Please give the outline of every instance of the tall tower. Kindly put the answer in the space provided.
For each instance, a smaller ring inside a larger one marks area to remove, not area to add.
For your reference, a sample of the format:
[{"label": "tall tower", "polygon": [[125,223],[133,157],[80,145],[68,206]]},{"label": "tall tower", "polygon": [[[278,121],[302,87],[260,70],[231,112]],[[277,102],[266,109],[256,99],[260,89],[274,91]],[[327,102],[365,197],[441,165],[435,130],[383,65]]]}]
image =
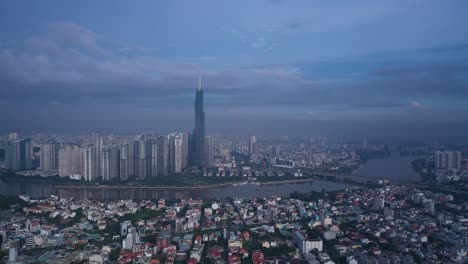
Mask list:
[{"label": "tall tower", "polygon": [[93,144],[88,146],[87,145],[84,151],[84,179],[87,181],[94,181],[96,178],[97,171],[96,160],[96,148]]},{"label": "tall tower", "polygon": [[195,109],[195,128],[193,134],[193,159],[194,165],[200,166],[204,166],[206,162],[205,161],[205,113],[203,109],[203,96],[202,83],[201,76],[199,76],[198,88],[196,92]]}]

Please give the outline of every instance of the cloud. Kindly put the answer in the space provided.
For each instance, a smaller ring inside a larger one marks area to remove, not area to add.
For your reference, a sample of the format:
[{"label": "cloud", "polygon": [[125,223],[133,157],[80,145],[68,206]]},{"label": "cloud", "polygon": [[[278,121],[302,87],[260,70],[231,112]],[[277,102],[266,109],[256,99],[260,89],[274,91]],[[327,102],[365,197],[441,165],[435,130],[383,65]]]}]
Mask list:
[{"label": "cloud", "polygon": [[258,49],[267,46],[267,43],[264,38],[259,38],[255,39],[251,44],[251,47],[254,48]]},{"label": "cloud", "polygon": [[412,108],[417,109],[421,109],[425,107],[419,102],[414,100],[410,102],[411,109]]},{"label": "cloud", "polygon": [[77,24],[71,22],[65,21],[56,22],[49,24],[49,33],[56,39],[62,41],[66,44],[68,44],[82,48],[86,51],[102,55],[108,55],[111,53],[107,50],[106,50],[99,45],[97,41],[97,37],[95,33]]},{"label": "cloud", "polygon": [[255,68],[251,71],[257,74],[276,78],[300,82],[300,83],[309,85],[314,83],[310,80],[304,78],[300,69],[296,67],[290,67],[286,68],[282,67],[272,67],[268,68]]}]

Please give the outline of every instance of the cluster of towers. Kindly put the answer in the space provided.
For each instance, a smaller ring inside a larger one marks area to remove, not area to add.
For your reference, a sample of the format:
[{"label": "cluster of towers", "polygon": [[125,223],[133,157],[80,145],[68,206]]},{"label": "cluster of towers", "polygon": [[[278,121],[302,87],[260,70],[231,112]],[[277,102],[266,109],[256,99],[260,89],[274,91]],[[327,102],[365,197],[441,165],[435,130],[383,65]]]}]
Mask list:
[{"label": "cluster of towers", "polygon": [[[184,132],[176,132],[165,135],[147,135],[128,138],[96,137],[95,142],[83,144],[68,144],[60,143],[50,140],[40,146],[40,169],[44,171],[58,171],[59,176],[79,176],[88,181],[101,180],[108,181],[114,179],[126,180],[131,178],[140,179],[179,173],[189,166],[207,167],[213,165],[213,138],[205,136],[205,113],[203,107],[203,90],[200,76],[196,92],[195,109],[195,128],[192,135]],[[7,146],[7,168],[13,170],[26,170],[31,169],[32,148],[31,139],[17,140],[15,136]]]}]

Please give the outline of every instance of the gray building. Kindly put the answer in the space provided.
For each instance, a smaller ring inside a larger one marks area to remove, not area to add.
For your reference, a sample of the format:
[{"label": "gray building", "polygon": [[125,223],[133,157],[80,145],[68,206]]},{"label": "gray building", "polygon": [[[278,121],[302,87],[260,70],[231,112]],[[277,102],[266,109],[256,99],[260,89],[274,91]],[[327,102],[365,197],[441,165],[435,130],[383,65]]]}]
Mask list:
[{"label": "gray building", "polygon": [[96,152],[96,147],[93,145],[87,145],[84,151],[84,179],[87,181],[93,181],[97,179]]},{"label": "gray building", "polygon": [[5,164],[6,168],[13,171],[26,170],[30,170],[32,167],[32,146],[31,139],[25,138],[27,139],[7,141],[5,148]]},{"label": "gray building", "polygon": [[158,149],[157,144],[154,140],[150,140],[145,143],[146,157],[146,177],[150,178],[152,177],[156,177],[158,174],[158,166],[157,168],[158,160]]},{"label": "gray building", "polygon": [[167,176],[169,172],[169,164],[168,158],[169,154],[168,137],[166,136],[159,136],[157,140],[157,168],[158,176]]},{"label": "gray building", "polygon": [[206,139],[206,152],[205,150],[206,156],[206,166],[213,166],[214,162],[214,137],[212,136],[207,136]]},{"label": "gray building", "polygon": [[457,151],[436,151],[435,155],[436,163],[436,168],[439,169],[447,169],[449,170],[454,169],[458,170],[461,166],[461,152]]},{"label": "gray building", "polygon": [[188,141],[188,137],[186,133],[172,133],[168,135],[169,141],[169,173],[180,173],[185,167],[188,161],[187,161]]},{"label": "gray building", "polygon": [[41,170],[46,171],[58,170],[59,168],[59,158],[60,144],[51,141],[49,142],[41,145],[40,156],[40,166]]},{"label": "gray building", "polygon": [[129,145],[127,144],[120,146],[120,158],[119,167],[120,179],[122,180],[126,180],[129,178],[128,157],[128,151]]}]

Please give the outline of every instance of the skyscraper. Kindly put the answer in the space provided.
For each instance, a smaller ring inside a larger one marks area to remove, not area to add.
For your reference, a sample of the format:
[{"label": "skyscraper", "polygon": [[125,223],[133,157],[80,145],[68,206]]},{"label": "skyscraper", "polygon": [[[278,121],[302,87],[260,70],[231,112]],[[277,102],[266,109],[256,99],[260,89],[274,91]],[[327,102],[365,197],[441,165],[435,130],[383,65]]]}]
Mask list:
[{"label": "skyscraper", "polygon": [[252,136],[250,137],[249,148],[249,155],[252,156],[258,154],[258,149],[256,140],[256,136]]},{"label": "skyscraper", "polygon": [[206,162],[205,161],[205,113],[203,109],[203,98],[202,81],[200,75],[199,79],[198,88],[196,92],[195,109],[195,128],[193,134],[193,159],[194,165],[200,166],[204,166]]},{"label": "skyscraper", "polygon": [[275,158],[279,157],[279,154],[280,150],[278,145],[271,145],[269,151],[270,149],[270,158]]},{"label": "skyscraper", "polygon": [[460,169],[461,163],[461,152],[457,151],[436,151],[435,155],[436,161],[436,168],[439,169]]},{"label": "skyscraper", "polygon": [[147,170],[146,165],[146,145],[144,141],[138,141],[138,151],[137,164],[135,165],[137,169],[136,174],[135,174],[137,178],[141,180],[146,179],[146,174]]},{"label": "skyscraper", "polygon": [[103,181],[109,181],[110,179],[110,148],[108,147],[104,147],[106,148],[103,148],[101,153],[100,158],[97,158],[98,160],[101,159],[100,166],[101,173],[99,174]]},{"label": "skyscraper", "polygon": [[74,145],[65,146],[59,150],[59,176],[65,177],[76,174],[81,175],[83,174],[83,150],[80,146]]},{"label": "skyscraper", "polygon": [[168,137],[166,136],[159,136],[157,139],[157,170],[158,176],[167,176],[168,174],[168,155],[169,157],[168,150]]},{"label": "skyscraper", "polygon": [[102,148],[101,158],[102,162],[101,163],[101,174],[102,180],[107,181],[114,179],[119,177],[119,148],[115,146],[114,147],[106,146]]},{"label": "skyscraper", "polygon": [[206,139],[206,152],[205,150],[206,156],[206,166],[213,166],[214,162],[213,160],[214,154],[214,140],[213,136],[207,136]]},{"label": "skyscraper", "polygon": [[110,180],[116,179],[119,178],[120,172],[119,161],[120,163],[120,149],[118,146],[114,146],[110,148],[109,159],[109,176]]},{"label": "skyscraper", "polygon": [[56,170],[59,169],[59,155],[60,145],[54,142],[50,141],[45,144],[41,144],[40,159],[40,166],[41,170],[46,171]]},{"label": "skyscraper", "polygon": [[158,148],[157,144],[154,140],[150,140],[146,142],[146,148],[145,146],[146,152],[146,177],[151,178],[151,177],[155,177],[158,175],[158,171],[157,167],[158,163],[157,164],[158,154]]},{"label": "skyscraper", "polygon": [[179,173],[185,168],[187,163],[186,158],[186,154],[188,142],[188,137],[186,133],[170,133],[169,136],[169,169],[171,173]]},{"label": "skyscraper", "polygon": [[183,142],[182,151],[182,168],[187,168],[189,164],[189,137],[188,133],[184,132],[180,133]]},{"label": "skyscraper", "polygon": [[32,149],[31,138],[26,139],[10,141],[6,144],[5,153],[5,164],[7,169],[15,171],[18,170],[30,170],[32,167]]},{"label": "skyscraper", "polygon": [[96,177],[99,178],[105,178],[103,174],[102,176],[103,171],[101,168],[101,167],[103,164],[104,163],[102,157],[103,153],[103,149],[105,145],[105,141],[104,138],[100,137],[99,136],[96,140]]},{"label": "skyscraper", "polygon": [[96,148],[94,145],[90,145],[86,147],[84,151],[84,179],[87,181],[94,181],[97,177],[96,155]]},{"label": "skyscraper", "polygon": [[129,178],[128,167],[128,149],[129,144],[125,144],[125,145],[120,146],[120,158],[119,167],[120,179],[122,180],[126,180]]}]

